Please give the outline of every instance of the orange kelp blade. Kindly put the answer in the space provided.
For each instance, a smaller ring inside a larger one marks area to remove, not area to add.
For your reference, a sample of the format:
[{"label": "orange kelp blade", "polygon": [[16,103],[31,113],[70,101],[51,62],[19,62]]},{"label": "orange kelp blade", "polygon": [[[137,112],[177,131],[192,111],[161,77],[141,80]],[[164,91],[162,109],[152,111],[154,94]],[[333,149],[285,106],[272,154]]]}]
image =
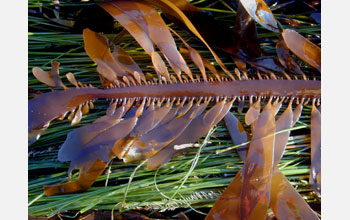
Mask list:
[{"label": "orange kelp blade", "polygon": [[116,61],[118,61],[121,65],[123,69],[130,73],[134,73],[135,71],[138,73],[142,73],[142,71],[141,69],[129,55],[119,46],[115,46],[113,51],[112,54],[112,55]]},{"label": "orange kelp blade", "polygon": [[142,0],[142,2],[145,2],[155,6],[159,8],[165,13],[177,18],[179,20],[184,23],[189,30],[203,42],[210,51],[214,57],[217,62],[227,75],[233,78],[233,77],[221,60],[208,44],[195,27],[192,23],[187,17],[175,4],[168,0]]},{"label": "orange kelp blade", "polygon": [[310,183],[312,188],[318,196],[321,196],[321,114],[320,112],[317,108],[315,102],[314,102],[312,107],[311,118],[311,162],[310,179]]},{"label": "orange kelp blade", "polygon": [[310,41],[295,31],[290,29],[286,29],[284,30],[283,31],[282,36],[288,48],[296,55],[301,59],[309,64],[316,69],[321,72],[321,49]]},{"label": "orange kelp blade", "polygon": [[64,85],[59,77],[59,63],[55,61],[51,63],[51,71],[47,72],[41,69],[42,68],[34,67],[32,70],[34,76],[41,82],[52,88],[61,88],[61,87],[66,89],[65,85]]},{"label": "orange kelp blade", "polygon": [[265,107],[257,120],[254,124],[254,129],[252,138],[242,172],[242,189],[240,197],[240,214],[242,219],[265,219],[267,214],[267,210],[269,206],[270,199],[271,179],[273,172],[273,166],[274,142],[275,140],[274,135],[276,126],[273,109],[270,100]]},{"label": "orange kelp blade", "polygon": [[[115,18],[119,23],[125,27],[128,31],[138,42],[153,59],[155,52],[151,40],[155,43],[169,61],[171,59],[171,64],[185,72],[192,80],[192,74],[181,55],[178,51],[174,40],[165,23],[155,9],[145,3],[132,1],[115,1],[108,3],[104,3],[100,5],[103,8]],[[152,63],[156,66],[156,63]]]},{"label": "orange kelp blade", "polygon": [[77,180],[71,181],[67,183],[55,185],[53,186],[44,186],[45,195],[48,196],[58,195],[63,194],[75,193],[84,191],[88,189],[102,173],[103,171],[106,167],[108,163],[104,162],[100,160],[96,160],[90,167],[82,169]]},{"label": "orange kelp blade", "polygon": [[240,0],[241,3],[246,10],[253,19],[258,23],[267,29],[274,32],[279,33],[281,32],[273,15],[270,9],[266,3],[262,0]]},{"label": "orange kelp blade", "polygon": [[126,76],[127,74],[123,68],[120,65],[114,58],[110,50],[107,38],[87,28],[83,32],[84,42],[85,46],[84,47],[86,52],[93,61],[98,65],[97,69],[100,74],[111,82],[113,82],[119,76]]}]

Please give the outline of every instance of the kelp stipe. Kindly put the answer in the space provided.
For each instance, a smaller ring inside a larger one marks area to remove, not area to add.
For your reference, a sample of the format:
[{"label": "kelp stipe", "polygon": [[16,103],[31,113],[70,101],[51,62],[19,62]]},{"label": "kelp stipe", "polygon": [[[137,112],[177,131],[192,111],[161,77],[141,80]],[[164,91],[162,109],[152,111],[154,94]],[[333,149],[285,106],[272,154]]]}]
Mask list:
[{"label": "kelp stipe", "polygon": [[[239,104],[240,112],[245,100],[249,100],[250,105],[245,118],[246,124],[251,126],[252,135],[250,143],[240,149],[240,154],[245,163],[244,168],[238,173],[228,189],[229,193],[222,195],[224,199],[218,201],[207,218],[222,212],[219,207],[230,206],[238,219],[263,218],[266,214],[269,207],[281,218],[291,210],[296,210],[295,216],[306,216],[313,212],[276,167],[284,151],[289,132],[278,133],[293,126],[298,119],[303,105],[311,100],[313,104],[311,128],[315,130],[312,134],[312,173],[310,179],[317,191],[320,177],[319,112],[316,107],[321,97],[319,80],[307,80],[306,76],[296,70],[296,73],[303,76],[303,80],[294,79],[285,73],[281,76],[270,72],[261,73],[257,71],[254,77],[249,77],[243,64],[235,70],[236,78],[232,75],[213,52],[214,56],[222,66],[226,75],[219,73],[191,47],[185,44],[187,50],[178,51],[171,33],[155,9],[139,1],[116,1],[111,3],[105,3],[101,6],[115,17],[133,36],[150,57],[157,77],[143,73],[141,69],[121,47],[116,46],[111,53],[108,40],[103,36],[86,28],[83,33],[86,52],[97,65],[104,89],[94,88],[76,81],[72,74],[67,74],[67,79],[75,86],[68,88],[57,80],[58,70],[58,63],[53,63],[51,73],[46,73],[37,67],[34,71],[38,79],[51,87],[64,89],[38,95],[29,101],[29,130],[32,142],[40,136],[53,120],[67,117],[75,124],[79,123],[83,114],[87,112],[95,99],[107,99],[111,101],[105,115],[90,124],[76,129],[69,133],[58,155],[60,161],[71,161],[69,173],[74,169],[79,169],[79,177],[69,182],[44,188],[46,196],[82,192],[90,187],[114,157],[127,162],[148,159],[148,168],[155,169],[169,161],[172,157],[181,153],[186,146],[190,146],[224,118],[234,142],[238,144],[247,142],[248,138],[242,124],[230,112],[232,104]],[[192,74],[180,52],[189,55],[202,74]],[[279,57],[285,64],[286,69],[293,63],[283,50]],[[284,102],[290,103],[283,114],[276,120],[277,114]],[[285,206],[284,198],[291,196],[294,200],[291,206]],[[285,50],[294,46],[287,43],[279,46]],[[166,61],[173,70],[175,75],[168,71]],[[228,199],[225,197],[234,198],[228,203],[219,203]],[[300,103],[293,112],[291,106],[296,103]],[[155,49],[153,43],[159,48],[163,56]]]}]

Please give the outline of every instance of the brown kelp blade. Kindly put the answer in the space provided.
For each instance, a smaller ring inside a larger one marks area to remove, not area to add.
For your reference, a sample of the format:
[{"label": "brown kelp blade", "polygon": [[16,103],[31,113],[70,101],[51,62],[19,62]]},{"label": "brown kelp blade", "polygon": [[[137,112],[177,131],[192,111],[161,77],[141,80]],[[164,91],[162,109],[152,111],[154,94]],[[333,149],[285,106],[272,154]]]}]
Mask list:
[{"label": "brown kelp blade", "polygon": [[199,53],[186,42],[180,35],[176,33],[173,29],[169,28],[183,43],[186,47],[188,49],[182,48],[180,48],[180,52],[183,53],[187,54],[198,68],[200,71],[202,75],[204,81],[208,81],[207,80],[205,69],[202,58]]},{"label": "brown kelp blade", "polygon": [[277,42],[276,47],[276,49],[277,55],[281,64],[287,69],[290,71],[294,72],[293,73],[301,75],[305,77],[305,75],[297,64],[293,59],[289,53],[289,50],[283,39],[282,38]]},{"label": "brown kelp blade", "polygon": [[151,57],[153,65],[158,77],[158,78],[161,83],[161,80],[162,76],[169,81],[170,81],[170,78],[169,73],[165,64],[161,57],[156,51],[152,52]]},{"label": "brown kelp blade", "polygon": [[84,43],[85,45],[84,47],[86,52],[93,61],[98,65],[97,69],[100,74],[107,79],[112,82],[119,76],[123,76],[127,74],[120,65],[114,58],[110,50],[107,38],[87,28],[83,30]]},{"label": "brown kelp blade", "polygon": [[196,36],[203,42],[210,51],[217,62],[224,71],[228,76],[232,77],[231,73],[228,71],[226,67],[221,60],[204,39],[192,23],[187,17],[172,1],[166,0],[142,0],[142,2],[145,2],[155,6],[160,9],[166,14],[171,16],[174,17],[180,21]]},{"label": "brown kelp blade", "polygon": [[115,46],[113,51],[112,54],[112,55],[116,61],[120,63],[123,69],[130,73],[134,73],[135,71],[138,73],[142,73],[142,71],[141,69],[135,62],[132,58],[132,57],[127,54],[120,46]]},{"label": "brown kelp blade", "polygon": [[206,217],[205,220],[218,220],[220,219],[241,220],[240,215],[240,198],[242,183],[242,178],[241,174],[242,170],[238,172],[234,178],[226,189],[221,195],[220,197],[215,203]]},{"label": "brown kelp blade", "polygon": [[[246,9],[242,6],[242,2],[240,0],[238,3],[237,13],[235,21],[235,30],[239,33],[242,38],[248,38],[251,43],[255,43],[258,44],[258,37],[255,22],[252,18],[248,13]],[[259,48],[259,45],[255,45],[258,46]]]},{"label": "brown kelp blade", "polygon": [[242,219],[265,219],[267,214],[269,203],[271,184],[271,179],[273,172],[273,164],[274,144],[275,140],[274,136],[276,125],[270,100],[269,102],[265,107],[254,125],[253,135],[243,169],[242,174],[242,188],[240,200],[240,213]]},{"label": "brown kelp blade", "polygon": [[295,31],[290,29],[287,29],[283,30],[282,36],[288,48],[296,55],[301,59],[315,68],[321,72],[321,49],[310,41]]},{"label": "brown kelp blade", "polygon": [[124,13],[119,9],[111,2],[112,3],[103,3],[99,5],[105,10],[115,19],[129,32],[144,50],[150,55],[154,50],[153,44],[149,37],[147,35],[138,24],[134,21],[127,15]]},{"label": "brown kelp blade", "polygon": [[310,179],[310,183],[312,188],[316,193],[319,197],[321,194],[321,114],[314,102],[313,104],[311,114],[311,162]]},{"label": "brown kelp blade", "polygon": [[41,69],[42,68],[34,67],[32,70],[33,75],[41,82],[52,88],[62,88],[60,87],[66,88],[59,77],[59,72],[58,67],[59,69],[59,63],[55,61],[51,63],[51,71],[47,72]]},{"label": "brown kelp blade", "polygon": [[66,74],[66,77],[69,81],[71,83],[78,88],[79,88],[79,87],[74,75],[70,72]]},{"label": "brown kelp blade", "polygon": [[278,219],[298,219],[317,220],[319,219],[316,214],[305,201],[301,196],[294,188],[290,183],[286,177],[277,169],[276,169],[272,178],[271,185],[271,193],[270,206],[277,218]]},{"label": "brown kelp blade", "polygon": [[278,26],[273,14],[268,6],[264,1],[265,0],[240,0],[241,3],[246,10],[253,19],[258,23],[267,29],[274,32],[278,33],[282,32],[281,31]]},{"label": "brown kelp blade", "polygon": [[[239,145],[244,143],[248,141],[248,137],[247,133],[244,128],[241,122],[235,117],[233,113],[229,112],[224,118],[225,123],[228,130],[230,134],[231,138],[232,141],[234,145]],[[247,149],[247,145],[244,145],[239,147],[238,146],[237,150],[239,154],[243,161],[245,160],[246,156]]]},{"label": "brown kelp blade", "polygon": [[239,41],[239,50],[242,54],[236,54],[240,57],[244,56],[244,59],[254,59],[261,56],[263,52],[261,50],[258,38],[256,26],[255,22],[242,5],[241,1],[239,1],[238,4],[237,12],[235,20],[235,27],[234,32],[237,32]]},{"label": "brown kelp blade", "polygon": [[[282,173],[277,169],[275,169],[271,182],[271,197],[269,206],[271,207],[278,219],[319,219],[313,211],[300,195],[293,187]],[[242,219],[240,215],[240,198],[242,187],[242,170],[240,170],[228,187],[216,202],[215,204],[205,219]],[[299,113],[302,105],[302,101],[292,114],[291,107],[291,102],[285,111],[276,122],[276,132],[283,130],[294,125],[293,120],[293,116]],[[231,132],[233,128],[238,129],[236,123],[237,119],[231,120],[234,116],[228,113],[225,117],[225,121],[228,126],[229,131],[234,144],[239,144],[239,142],[235,143],[235,141],[238,141],[240,136],[239,132]],[[280,153],[284,149],[288,139],[289,131],[281,134],[276,134],[275,145],[276,149],[280,149]],[[273,162],[275,168],[280,160],[280,156],[275,156]],[[259,219],[260,216],[257,217],[251,216],[252,219]],[[244,156],[246,154],[239,154]]]},{"label": "brown kelp blade", "polygon": [[[174,40],[171,35],[171,34],[166,25],[160,16],[155,9],[145,4],[140,2],[126,1],[113,1],[115,2],[101,4],[102,7],[108,12],[129,31],[140,44],[142,46],[145,44],[144,41],[146,41],[148,45],[144,49],[153,57],[152,53],[155,50],[151,49],[146,49],[150,47],[147,37],[154,42],[162,52],[166,56],[168,60],[171,60],[172,65],[179,68],[187,74],[191,75],[190,71],[181,55],[178,51]],[[130,28],[130,24],[126,21],[135,23],[139,28]],[[140,29],[145,33],[146,37],[139,34]],[[121,16],[121,12],[125,14]]]},{"label": "brown kelp blade", "polygon": [[90,167],[82,169],[79,174],[79,176],[77,180],[71,181],[67,183],[55,185],[53,186],[44,186],[45,195],[48,196],[58,195],[63,194],[75,193],[84,191],[88,189],[102,173],[108,164],[100,160],[96,160]]},{"label": "brown kelp blade", "polygon": [[250,106],[247,112],[245,117],[245,121],[246,125],[250,125],[254,122],[259,118],[261,105],[260,100],[260,98],[253,103],[252,102],[252,98],[251,96],[250,105]]}]

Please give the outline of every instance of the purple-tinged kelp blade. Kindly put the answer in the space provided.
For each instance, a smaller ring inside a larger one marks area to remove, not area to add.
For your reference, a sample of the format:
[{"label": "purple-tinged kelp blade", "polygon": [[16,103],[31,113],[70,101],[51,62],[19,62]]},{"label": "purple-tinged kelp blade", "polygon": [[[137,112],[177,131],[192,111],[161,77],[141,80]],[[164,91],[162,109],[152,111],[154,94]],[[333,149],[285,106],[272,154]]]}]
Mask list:
[{"label": "purple-tinged kelp blade", "polygon": [[[248,137],[247,133],[244,128],[242,124],[233,114],[234,113],[229,112],[224,118],[224,119],[226,126],[227,127],[231,137],[231,139],[234,145],[238,145],[244,143],[248,141]],[[245,160],[247,151],[247,145],[245,145],[238,147],[237,150],[239,154],[243,161]]]},{"label": "purple-tinged kelp blade", "polygon": [[164,106],[160,107],[158,106],[154,107],[154,103],[152,103],[139,119],[137,124],[131,134],[133,136],[140,136],[148,132],[157,126],[163,118],[167,115],[171,108],[171,103],[167,102]]},{"label": "purple-tinged kelp blade", "polygon": [[125,106],[120,106],[116,111],[114,115],[110,116],[111,115],[106,115],[102,117],[95,121],[91,124],[80,127],[72,131],[68,134],[66,139],[64,143],[61,147],[58,154],[58,159],[63,162],[66,161],[70,161],[74,159],[77,155],[84,147],[90,141],[99,134],[110,128],[120,122],[120,119],[125,110]]},{"label": "purple-tinged kelp blade", "polygon": [[[172,157],[176,155],[181,153],[185,148],[181,148],[181,145],[186,145],[190,146],[194,144],[199,138],[203,136],[225,116],[232,105],[233,101],[232,99],[230,102],[225,103],[222,101],[214,106],[209,110],[207,112],[203,113],[194,119],[192,121],[179,137],[178,137],[170,144],[148,160],[148,169],[155,169],[169,161]],[[177,148],[180,147],[180,149]]]},{"label": "purple-tinged kelp blade", "polygon": [[264,1],[265,0],[240,0],[241,3],[246,10],[253,19],[258,23],[267,29],[274,32],[278,33],[282,32],[281,31],[278,26],[273,14],[268,6]]},{"label": "purple-tinged kelp blade", "polygon": [[199,115],[204,110],[208,103],[199,104],[199,102],[193,106],[185,115],[181,117],[177,117],[165,124],[161,126],[158,126],[144,135],[137,139],[131,149],[133,152],[132,148],[136,148],[136,151],[141,153],[143,157],[149,158],[154,155],[160,150],[166,146],[178,137],[190,123],[193,119]]},{"label": "purple-tinged kelp blade", "polygon": [[[45,194],[49,196],[54,195],[80,192],[87,190],[95,181],[105,168],[110,161],[115,155],[112,149],[115,142],[129,134],[137,123],[138,112],[137,110],[134,116],[124,120],[96,135],[85,144],[77,149],[81,149],[77,154],[76,152],[69,158],[71,162],[69,170],[69,174],[74,169],[80,169],[80,174],[77,180],[71,181],[67,183],[51,186],[44,186]],[[142,103],[139,108],[140,109],[144,108],[143,107]]]},{"label": "purple-tinged kelp blade", "polygon": [[295,31],[290,29],[285,29],[282,34],[282,36],[288,48],[296,55],[301,59],[309,64],[316,69],[321,72],[321,49],[310,41]]},{"label": "purple-tinged kelp blade", "polygon": [[260,108],[261,108],[260,104],[260,99],[258,99],[255,103],[251,103],[251,104],[245,116],[245,121],[246,125],[250,125],[255,122],[258,118],[260,113]]},{"label": "purple-tinged kelp blade", "polygon": [[303,107],[303,102],[304,101],[300,102],[296,108],[294,109],[293,114],[293,127],[299,119],[301,115]]},{"label": "purple-tinged kelp blade", "polygon": [[312,188],[316,193],[319,196],[321,196],[321,114],[314,103],[313,103],[311,115],[311,162],[310,179],[310,183]]},{"label": "purple-tinged kelp blade", "polygon": [[[293,114],[291,106],[292,102],[291,101],[287,108],[278,119],[276,122],[276,132],[275,139],[274,159],[273,170],[275,170],[278,164],[278,163],[282,156],[284,152],[290,133],[290,131],[284,131],[285,130],[289,129],[292,127],[293,121]],[[281,134],[277,132],[280,132],[283,131]]]},{"label": "purple-tinged kelp blade", "polygon": [[68,89],[67,91],[59,90],[53,90],[52,92],[40,94],[28,101],[28,132],[30,133],[29,138],[29,142],[33,142],[36,141],[49,125],[51,121],[65,114],[70,111],[74,110],[79,105],[93,98],[93,92],[99,91],[94,88],[81,88],[79,89]]},{"label": "purple-tinged kelp blade", "polygon": [[242,172],[242,188],[240,200],[240,209],[241,219],[263,219],[265,220],[270,200],[271,179],[273,172],[273,165],[274,143],[275,140],[274,136],[276,125],[273,110],[270,101],[264,108],[264,109],[255,123],[252,139],[249,148],[248,152]]}]

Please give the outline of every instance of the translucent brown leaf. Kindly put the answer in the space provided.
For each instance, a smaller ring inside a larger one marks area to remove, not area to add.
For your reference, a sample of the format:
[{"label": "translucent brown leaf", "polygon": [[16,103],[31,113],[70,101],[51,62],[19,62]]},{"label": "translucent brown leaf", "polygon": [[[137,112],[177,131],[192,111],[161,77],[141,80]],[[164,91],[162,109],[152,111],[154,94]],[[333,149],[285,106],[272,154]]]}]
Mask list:
[{"label": "translucent brown leaf", "polygon": [[277,169],[274,173],[271,183],[271,199],[270,206],[273,211],[278,219],[306,219],[315,220],[319,219],[316,214],[305,201],[289,182],[287,178]]},{"label": "translucent brown leaf", "polygon": [[320,196],[321,194],[321,114],[320,112],[315,105],[315,103],[313,103],[313,105],[311,113],[311,163],[310,178],[310,182],[311,186],[316,193]]},{"label": "translucent brown leaf", "polygon": [[297,64],[290,55],[289,52],[288,48],[283,39],[281,39],[277,42],[276,46],[276,50],[280,63],[287,69],[291,71],[296,74],[303,75],[305,78],[305,75]]},{"label": "translucent brown leaf", "polygon": [[[171,63],[174,66],[180,69],[190,76],[192,75],[184,60],[178,51],[175,42],[172,37],[171,34],[166,25],[156,10],[148,5],[142,3],[130,1],[113,1],[115,2],[101,4],[101,6],[115,18],[119,22],[120,22],[145,50],[152,57],[152,61],[159,61],[159,59],[154,59],[154,52],[152,41],[154,42]],[[159,62],[158,62],[154,63],[156,67]]]},{"label": "translucent brown leaf", "polygon": [[124,69],[131,74],[135,72],[139,73],[143,73],[141,69],[135,62],[132,58],[132,57],[127,54],[120,46],[115,46],[113,51],[112,54],[112,55],[116,61],[118,61],[121,65],[123,69]]},{"label": "translucent brown leaf", "polygon": [[84,41],[84,47],[86,52],[93,61],[98,65],[97,69],[100,74],[107,79],[112,82],[119,76],[127,75],[123,69],[113,57],[111,52],[109,46],[107,38],[94,32],[89,29],[84,29],[83,33]]},{"label": "translucent brown leaf", "polygon": [[208,214],[205,219],[206,220],[223,220],[227,219],[234,220],[240,220],[240,198],[242,183],[241,185],[242,181],[241,171],[237,173],[237,174],[227,188],[222,194],[218,200],[215,203],[213,207]]},{"label": "translucent brown leaf", "polygon": [[321,72],[321,49],[309,40],[304,37],[295,31],[290,29],[287,29],[283,30],[282,36],[288,48],[296,55],[301,59],[315,68],[319,71]]},{"label": "translucent brown leaf", "polygon": [[32,70],[34,76],[41,82],[45,84],[50,87],[55,88],[62,88],[60,87],[66,88],[59,77],[59,63],[55,61],[54,60],[51,64],[51,71],[47,72],[41,69],[42,68],[34,67]]},{"label": "translucent brown leaf", "polygon": [[[248,141],[248,135],[243,126],[241,122],[235,117],[233,113],[229,112],[231,113],[226,114],[226,116],[224,118],[226,126],[227,127],[231,137],[231,139],[234,145],[239,145],[244,143]],[[238,146],[237,150],[239,154],[243,161],[245,160],[246,156],[247,149],[247,145],[244,145],[239,147]]]},{"label": "translucent brown leaf", "polygon": [[265,219],[267,214],[267,210],[269,206],[270,199],[271,181],[273,170],[273,163],[274,143],[275,139],[274,136],[276,125],[273,111],[270,101],[265,107],[255,124],[252,138],[242,172],[242,186],[240,198],[240,211],[241,219]]},{"label": "translucent brown leaf", "polygon": [[273,14],[268,6],[264,1],[265,0],[240,0],[241,3],[246,10],[253,19],[258,23],[267,29],[275,32],[280,33],[281,31],[278,26]]}]

